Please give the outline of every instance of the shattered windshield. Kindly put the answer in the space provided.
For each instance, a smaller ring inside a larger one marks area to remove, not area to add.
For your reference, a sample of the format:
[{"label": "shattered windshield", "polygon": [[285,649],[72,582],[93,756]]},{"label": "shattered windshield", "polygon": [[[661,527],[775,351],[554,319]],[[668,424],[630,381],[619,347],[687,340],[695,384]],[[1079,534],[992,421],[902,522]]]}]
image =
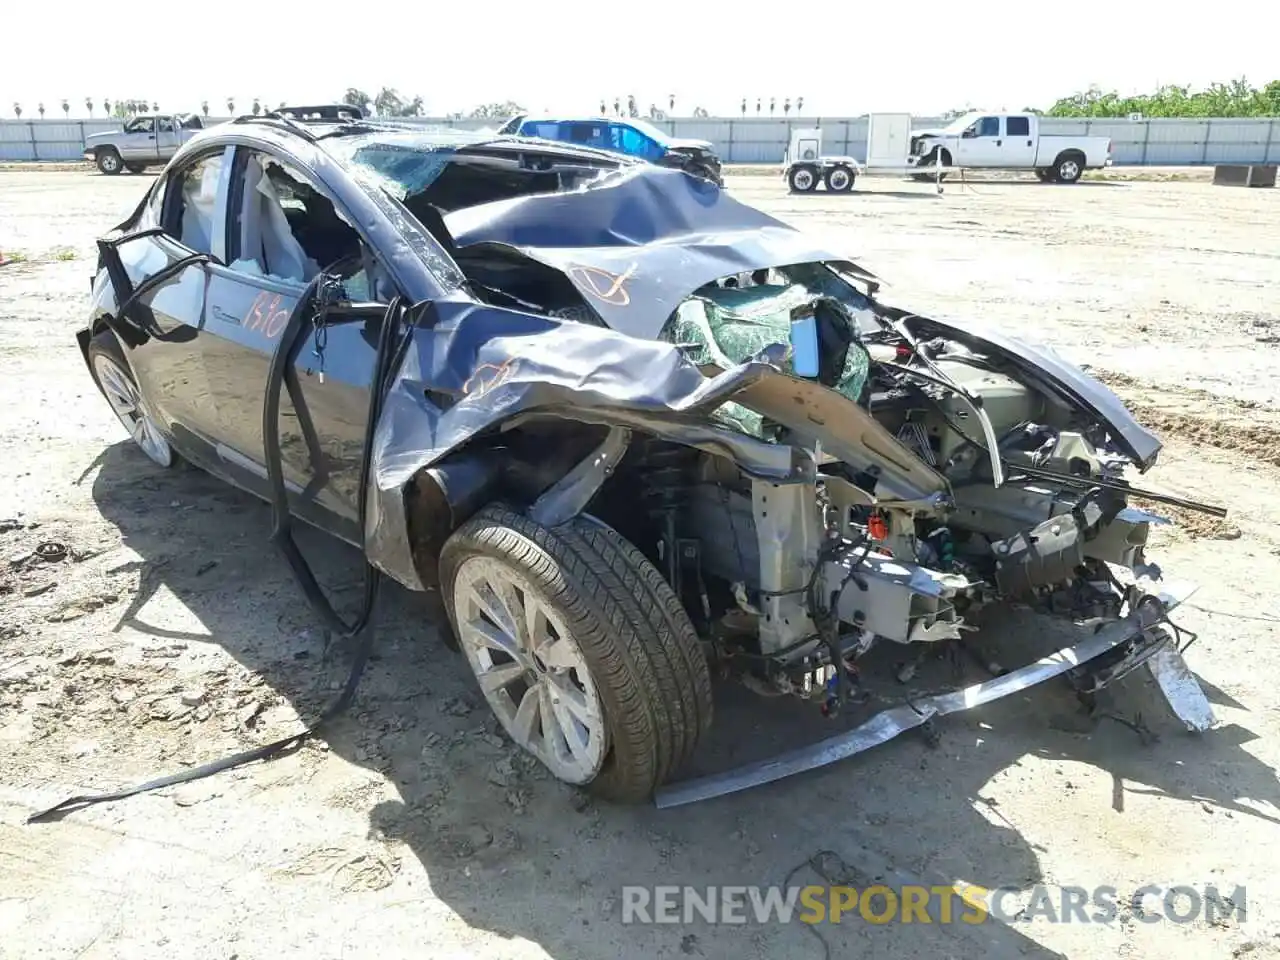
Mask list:
[{"label": "shattered windshield", "polygon": [[576,189],[612,171],[613,166],[574,157],[536,156],[532,161],[526,147],[510,148],[511,141],[480,131],[443,130],[438,132],[385,133],[344,139],[334,144],[334,151],[362,181],[382,189],[420,215],[421,206],[413,204],[416,197],[442,213],[532,193],[553,193]]},{"label": "shattered windshield", "polygon": [[339,139],[332,144],[332,151],[348,163],[362,178],[374,182],[400,201],[426,189],[440,176],[459,148],[492,139],[492,135],[465,131],[451,130],[438,132],[423,131],[401,134],[384,134]]}]

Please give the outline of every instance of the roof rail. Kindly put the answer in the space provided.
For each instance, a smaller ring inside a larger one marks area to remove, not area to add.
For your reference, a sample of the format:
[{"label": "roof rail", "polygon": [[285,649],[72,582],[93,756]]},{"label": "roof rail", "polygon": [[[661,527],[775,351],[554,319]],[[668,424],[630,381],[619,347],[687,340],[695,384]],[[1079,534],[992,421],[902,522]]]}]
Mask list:
[{"label": "roof rail", "polygon": [[361,120],[366,116],[362,108],[349,104],[331,104],[296,106],[282,106],[267,113],[267,115],[303,121],[309,120],[338,121]]},{"label": "roof rail", "polygon": [[274,112],[262,115],[242,115],[232,119],[231,124],[263,124],[271,126],[286,128],[310,141],[316,141],[315,133],[304,125],[289,117]]}]

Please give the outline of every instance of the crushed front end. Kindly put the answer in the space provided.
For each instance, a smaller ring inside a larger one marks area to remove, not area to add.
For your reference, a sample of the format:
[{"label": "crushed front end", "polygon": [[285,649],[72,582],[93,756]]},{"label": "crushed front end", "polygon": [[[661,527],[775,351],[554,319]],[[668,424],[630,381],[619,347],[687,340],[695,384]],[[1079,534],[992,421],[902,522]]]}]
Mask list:
[{"label": "crushed front end", "polygon": [[[1194,588],[1165,584],[1145,554],[1150,526],[1165,520],[1131,503],[1131,497],[1220,513],[1224,511],[1131,486],[1125,472],[1152,467],[1161,447],[1102,385],[1050,352],[908,314],[875,301],[876,288],[825,264],[809,264],[751,272],[707,285],[681,304],[662,333],[710,377],[739,364],[764,361],[787,374],[750,385],[710,415],[728,428],[790,448],[797,468],[788,480],[753,475],[714,455],[647,463],[649,504],[664,515],[661,550],[671,579],[692,611],[701,610],[717,658],[761,694],[803,696],[831,715],[860,694],[859,660],[876,645],[897,644],[920,654],[932,644],[961,645],[984,604],[1016,604],[1082,625],[1082,643],[942,699],[912,714],[917,720],[988,701],[1065,672],[1085,698],[1144,665],[1150,670],[1173,712],[1192,731],[1212,725],[1212,711],[1181,657],[1182,634],[1167,615]],[[856,752],[912,726],[888,711],[832,742],[801,749],[791,762],[805,768]],[[659,794],[660,806],[687,802],[779,777],[788,764],[769,761],[754,768],[671,786]]]}]

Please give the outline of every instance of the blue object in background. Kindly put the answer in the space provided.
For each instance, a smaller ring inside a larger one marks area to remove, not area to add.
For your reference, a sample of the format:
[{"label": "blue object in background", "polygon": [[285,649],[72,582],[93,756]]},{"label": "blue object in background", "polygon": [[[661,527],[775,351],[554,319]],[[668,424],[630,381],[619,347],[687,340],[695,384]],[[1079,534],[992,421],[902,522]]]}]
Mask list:
[{"label": "blue object in background", "polygon": [[795,375],[806,378],[816,378],[819,373],[819,347],[816,317],[811,309],[792,319],[790,336],[793,352],[792,363]]}]

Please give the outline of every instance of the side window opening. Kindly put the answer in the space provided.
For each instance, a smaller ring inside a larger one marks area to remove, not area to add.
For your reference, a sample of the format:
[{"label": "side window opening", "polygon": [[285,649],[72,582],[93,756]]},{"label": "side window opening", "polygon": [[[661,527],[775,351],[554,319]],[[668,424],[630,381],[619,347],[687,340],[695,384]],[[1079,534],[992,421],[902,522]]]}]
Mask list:
[{"label": "side window opening", "polygon": [[1011,116],[1006,119],[1006,129],[1008,137],[1020,137],[1029,136],[1030,128],[1029,118],[1024,116]]},{"label": "side window opening", "polygon": [[231,215],[235,259],[228,266],[243,273],[299,283],[310,282],[322,268],[341,275],[352,299],[386,301],[394,294],[389,276],[360,238],[358,232],[343,219],[330,199],[313,186],[303,174],[277,159],[261,153],[250,153],[244,165],[238,203],[233,196]]},{"label": "side window opening", "polygon": [[167,231],[185,246],[196,252],[213,254],[212,246],[218,186],[223,169],[225,154],[220,151],[196,160],[172,178],[165,193],[166,198],[173,196],[172,205],[166,217]]},{"label": "side window opening", "polygon": [[158,119],[158,132],[174,132],[174,122],[172,117],[166,117]]},{"label": "side window opening", "polygon": [[1000,121],[999,117],[983,117],[979,122],[977,135],[980,137],[1000,137]]},{"label": "side window opening", "polygon": [[152,117],[137,117],[127,123],[124,128],[124,133],[152,133],[155,129],[155,119]]}]

